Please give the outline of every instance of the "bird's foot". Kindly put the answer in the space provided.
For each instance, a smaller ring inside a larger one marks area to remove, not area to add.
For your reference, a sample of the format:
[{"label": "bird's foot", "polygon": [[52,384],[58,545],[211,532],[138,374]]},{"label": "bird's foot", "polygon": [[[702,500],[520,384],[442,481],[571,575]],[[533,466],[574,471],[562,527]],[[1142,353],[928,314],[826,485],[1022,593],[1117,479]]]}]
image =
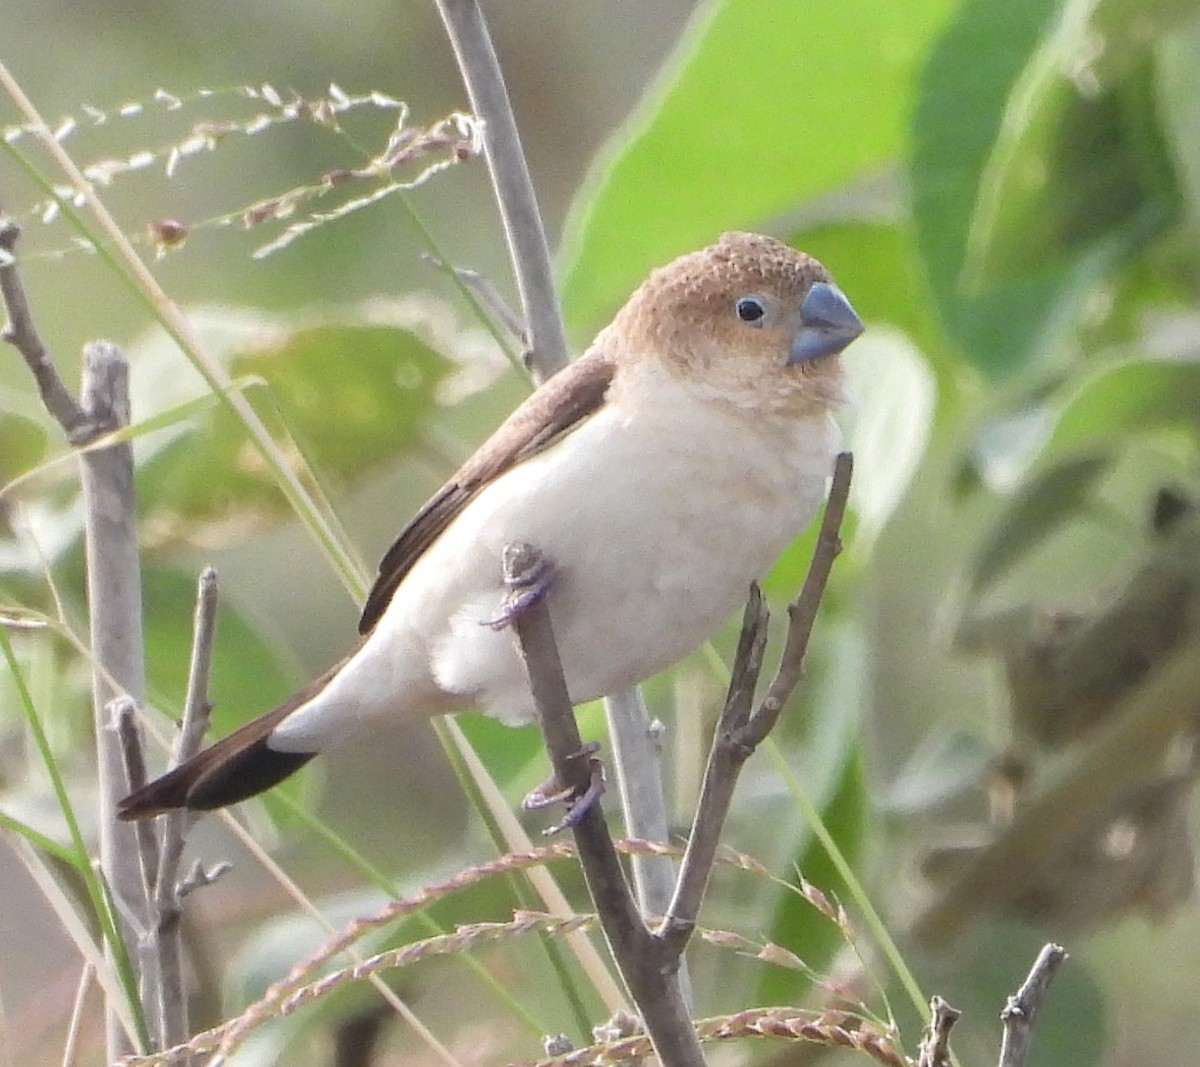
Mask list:
[{"label": "bird's foot", "polygon": [[605,792],[605,777],[603,763],[595,754],[601,748],[597,742],[588,742],[572,758],[588,760],[589,782],[586,788],[581,792],[573,788],[563,788],[556,777],[552,776],[525,796],[521,806],[526,810],[538,810],[557,803],[564,803],[567,808],[566,814],[558,823],[542,832],[548,837],[578,824]]},{"label": "bird's foot", "polygon": [[482,620],[481,624],[498,631],[512,624],[520,615],[542,599],[551,587],[554,574],[554,566],[528,544],[505,545],[505,555],[514,554],[514,562],[505,561],[505,572],[514,576],[505,580],[508,591],[497,613],[488,619]]}]

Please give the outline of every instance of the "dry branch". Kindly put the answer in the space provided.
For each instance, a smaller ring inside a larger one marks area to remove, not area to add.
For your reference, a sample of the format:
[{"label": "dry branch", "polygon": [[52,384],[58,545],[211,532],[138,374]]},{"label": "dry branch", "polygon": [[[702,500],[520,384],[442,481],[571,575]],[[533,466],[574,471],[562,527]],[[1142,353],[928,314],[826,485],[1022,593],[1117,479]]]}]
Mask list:
[{"label": "dry branch", "polygon": [[1025,1067],[1031,1046],[1035,1019],[1050,983],[1059,967],[1069,956],[1061,946],[1051,943],[1043,947],[1028,976],[1016,994],[1010,997],[1001,1017],[1004,1026],[999,1067]]},{"label": "dry branch", "polygon": [[88,435],[89,424],[87,415],[60,377],[36,327],[23,285],[15,256],[15,250],[21,234],[19,224],[0,213],[0,291],[9,321],[0,334],[0,338],[14,346],[23,357],[35,380],[45,407],[62,427],[69,441],[77,444],[79,437]]},{"label": "dry branch", "polygon": [[[584,875],[612,954],[638,1008],[656,1053],[665,1067],[703,1067],[704,1060],[679,983],[677,969],[678,955],[664,951],[664,944],[649,931],[632,896],[602,814],[599,800],[594,800],[572,824]],[[593,785],[594,767],[590,752],[585,750],[577,728],[545,598],[537,599],[519,612],[513,622],[519,649],[527,672],[540,727],[558,784],[578,797],[587,793]],[[507,546],[504,555],[505,580],[512,588],[522,586],[525,575],[538,569],[542,557],[531,545]]]},{"label": "dry branch", "polygon": [[804,659],[815,618],[834,561],[840,549],[840,530],[848,498],[853,466],[849,452],[838,455],[833,480],[809,570],[799,595],[789,607],[789,625],[782,657],[765,699],[754,709],[753,702],[765,647],[769,614],[757,587],[753,588],[748,602],[726,702],[716,730],[699,802],[675,893],[658,934],[677,954],[683,951],[693,929],[737,780],[747,759],[775,725],[792,692],[802,678]]}]

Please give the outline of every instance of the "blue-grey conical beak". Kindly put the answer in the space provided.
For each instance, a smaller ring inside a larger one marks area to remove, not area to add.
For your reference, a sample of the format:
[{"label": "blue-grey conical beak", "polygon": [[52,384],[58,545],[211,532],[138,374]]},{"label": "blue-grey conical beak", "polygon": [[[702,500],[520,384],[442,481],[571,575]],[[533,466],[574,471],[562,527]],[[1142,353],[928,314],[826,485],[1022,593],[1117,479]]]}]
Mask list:
[{"label": "blue-grey conical beak", "polygon": [[789,364],[808,361],[840,352],[863,332],[864,326],[846,296],[834,285],[817,281],[811,287],[801,307],[802,325],[792,343],[788,360]]}]

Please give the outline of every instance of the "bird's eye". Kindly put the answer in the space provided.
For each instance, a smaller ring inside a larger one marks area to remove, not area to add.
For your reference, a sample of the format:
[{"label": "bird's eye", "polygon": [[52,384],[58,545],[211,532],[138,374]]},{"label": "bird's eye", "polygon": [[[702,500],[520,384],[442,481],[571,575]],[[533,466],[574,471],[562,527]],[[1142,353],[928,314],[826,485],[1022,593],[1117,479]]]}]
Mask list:
[{"label": "bird's eye", "polygon": [[760,323],[765,313],[765,308],[761,299],[753,296],[739,298],[735,305],[735,310],[739,320],[748,323]]}]

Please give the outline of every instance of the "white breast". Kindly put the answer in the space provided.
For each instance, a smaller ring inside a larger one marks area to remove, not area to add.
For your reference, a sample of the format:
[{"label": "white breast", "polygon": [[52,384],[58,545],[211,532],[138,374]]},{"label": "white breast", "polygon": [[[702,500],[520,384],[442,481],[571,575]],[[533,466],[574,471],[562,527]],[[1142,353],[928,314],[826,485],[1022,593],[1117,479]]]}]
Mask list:
[{"label": "white breast", "polygon": [[531,719],[530,693],[509,632],[496,632],[481,624],[496,613],[504,595],[499,558],[505,543],[524,540],[537,546],[556,569],[548,601],[572,698],[576,703],[629,687],[668,666],[697,647],[743,604],[751,581],[760,578],[817,511],[840,439],[836,426],[824,410],[804,417],[756,417],[699,395],[663,371],[655,381],[626,391],[549,450],[517,466],[480,493],[408,574],[368,642],[325,692],[277,729],[278,748],[317,749],[352,720],[399,714],[425,715],[475,707],[512,724]]}]

